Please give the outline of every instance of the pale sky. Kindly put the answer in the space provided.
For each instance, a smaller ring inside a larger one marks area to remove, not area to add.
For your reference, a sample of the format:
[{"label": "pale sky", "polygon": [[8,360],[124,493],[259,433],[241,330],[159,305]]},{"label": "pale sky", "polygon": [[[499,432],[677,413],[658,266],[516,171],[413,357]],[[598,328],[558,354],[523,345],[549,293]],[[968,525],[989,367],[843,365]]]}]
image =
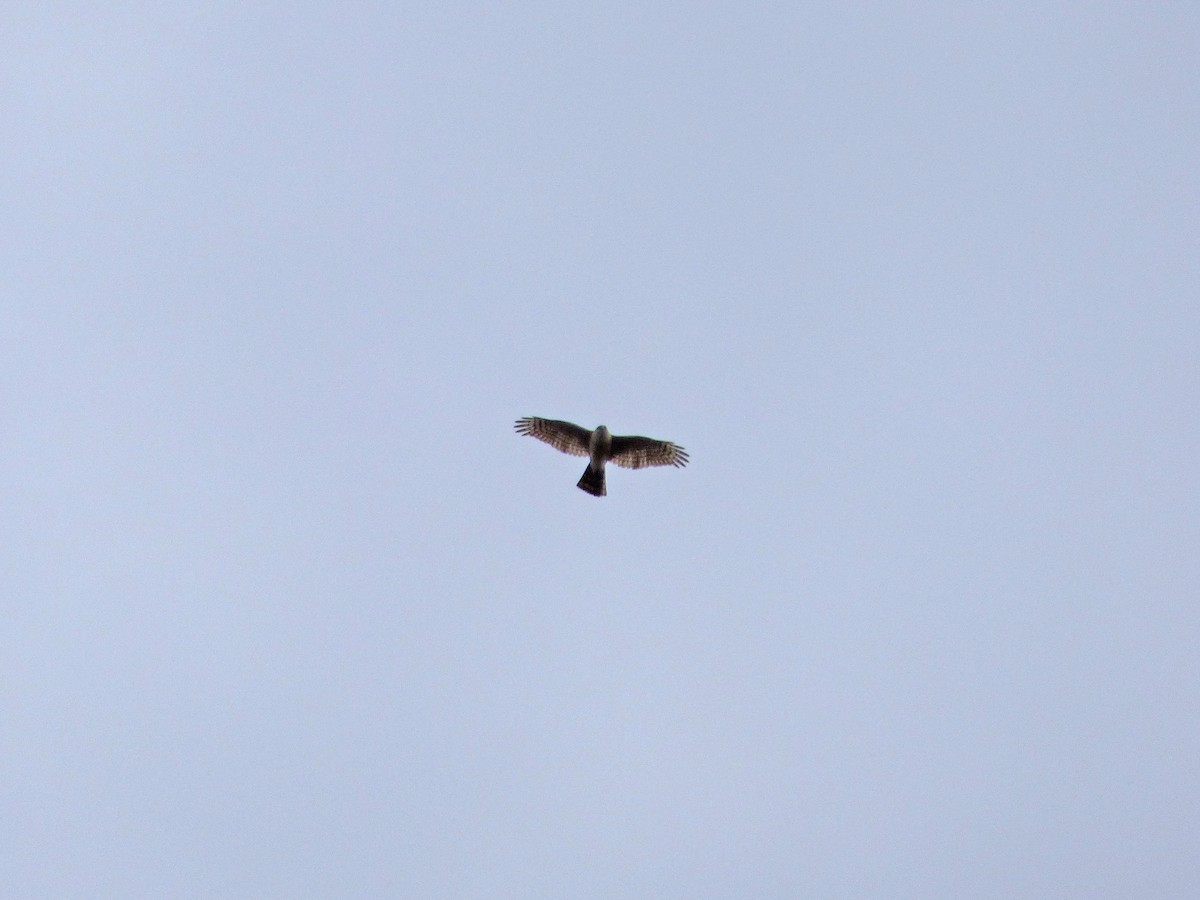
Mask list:
[{"label": "pale sky", "polygon": [[[0,879],[5,897],[856,898],[1189,897],[1200,879],[1200,7],[1185,3],[204,3],[43,3],[11,2],[0,17],[0,411],[0,786]],[[531,414],[672,440],[692,455],[688,469],[612,470],[603,500],[575,489],[584,462],[512,432],[513,419]]]}]

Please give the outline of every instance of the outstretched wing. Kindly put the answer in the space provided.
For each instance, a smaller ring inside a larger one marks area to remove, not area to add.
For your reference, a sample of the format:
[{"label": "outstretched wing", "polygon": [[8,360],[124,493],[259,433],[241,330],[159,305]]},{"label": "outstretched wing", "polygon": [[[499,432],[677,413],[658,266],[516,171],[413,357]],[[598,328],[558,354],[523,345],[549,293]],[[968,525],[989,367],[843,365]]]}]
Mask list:
[{"label": "outstretched wing", "polygon": [[688,454],[683,448],[670,442],[657,440],[640,436],[619,436],[613,435],[611,443],[611,460],[619,466],[630,468],[639,468],[651,466],[668,466],[682,467],[688,464]]},{"label": "outstretched wing", "polygon": [[529,417],[516,420],[515,429],[519,434],[531,436],[549,444],[562,452],[577,456],[589,456],[589,447],[590,431],[572,423],[558,420],[551,420],[534,417]]}]

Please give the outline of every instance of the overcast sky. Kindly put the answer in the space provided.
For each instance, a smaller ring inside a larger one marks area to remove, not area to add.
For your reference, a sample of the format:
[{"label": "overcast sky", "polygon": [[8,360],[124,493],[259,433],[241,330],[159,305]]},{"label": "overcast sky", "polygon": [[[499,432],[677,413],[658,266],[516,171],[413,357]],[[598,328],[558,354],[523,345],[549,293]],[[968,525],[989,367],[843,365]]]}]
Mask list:
[{"label": "overcast sky", "polygon": [[[1188,897],[1200,880],[1200,7],[1189,3],[75,3],[9,2],[0,18],[0,882],[6,897],[903,897]],[[672,440],[691,453],[688,469],[611,470],[606,499],[575,489],[584,463],[512,431],[529,414]]]}]

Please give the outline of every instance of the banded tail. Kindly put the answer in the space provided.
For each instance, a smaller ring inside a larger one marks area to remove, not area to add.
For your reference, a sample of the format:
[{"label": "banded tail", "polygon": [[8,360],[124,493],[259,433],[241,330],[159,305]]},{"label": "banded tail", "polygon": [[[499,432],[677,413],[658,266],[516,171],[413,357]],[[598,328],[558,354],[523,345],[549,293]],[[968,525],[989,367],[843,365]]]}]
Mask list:
[{"label": "banded tail", "polygon": [[577,485],[582,490],[594,496],[600,497],[606,495],[606,482],[604,469],[594,470],[590,464],[585,470]]}]

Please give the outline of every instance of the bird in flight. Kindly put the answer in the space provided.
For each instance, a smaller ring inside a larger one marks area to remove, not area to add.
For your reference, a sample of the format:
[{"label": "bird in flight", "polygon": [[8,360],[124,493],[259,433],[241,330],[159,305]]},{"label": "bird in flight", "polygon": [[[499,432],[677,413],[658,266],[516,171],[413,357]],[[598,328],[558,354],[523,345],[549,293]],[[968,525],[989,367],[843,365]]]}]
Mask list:
[{"label": "bird in flight", "polygon": [[581,490],[598,497],[606,495],[605,464],[610,460],[618,466],[635,469],[650,466],[686,466],[689,460],[687,451],[675,444],[646,437],[612,435],[603,424],[591,431],[566,421],[527,417],[516,421],[515,428],[518,433],[536,438],[567,454],[590,457],[589,463],[577,485]]}]

